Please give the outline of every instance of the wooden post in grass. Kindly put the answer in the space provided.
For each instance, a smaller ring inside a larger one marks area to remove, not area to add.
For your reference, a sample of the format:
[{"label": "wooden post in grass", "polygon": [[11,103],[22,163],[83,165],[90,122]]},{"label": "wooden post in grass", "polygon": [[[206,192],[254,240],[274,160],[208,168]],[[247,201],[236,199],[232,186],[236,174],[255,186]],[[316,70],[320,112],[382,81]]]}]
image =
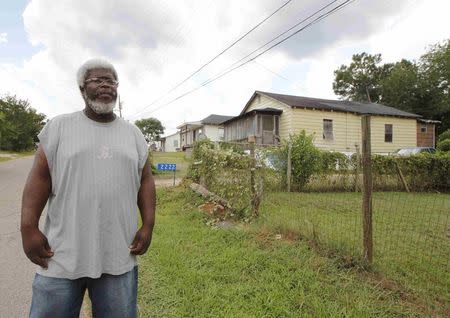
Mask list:
[{"label": "wooden post in grass", "polygon": [[406,181],[401,170],[399,165],[397,161],[394,161],[396,166],[397,171],[404,187],[407,192],[409,193],[410,191]]},{"label": "wooden post in grass", "polygon": [[362,154],[363,176],[363,190],[362,188],[363,198],[362,212],[363,220],[363,239],[364,259],[370,264],[373,262],[373,248],[372,225],[372,173],[371,150],[371,128],[370,121],[371,117],[368,115],[363,115],[361,120],[362,128]]},{"label": "wooden post in grass", "polygon": [[252,165],[250,171],[250,179],[251,195],[251,199],[252,215],[256,217],[258,216],[259,212],[258,210],[259,206],[257,203],[257,193],[255,176],[256,172],[256,166],[255,147],[255,143],[252,139],[249,143],[250,149],[250,155],[252,159]]},{"label": "wooden post in grass", "polygon": [[292,145],[291,141],[290,140],[288,144],[288,148],[287,167],[287,192],[290,192],[291,190],[291,180],[292,168],[291,164],[292,158]]},{"label": "wooden post in grass", "polygon": [[361,160],[360,149],[359,144],[355,144],[356,152],[355,157],[356,155],[355,161],[356,159],[356,163],[354,168],[355,172],[355,177],[354,182],[355,188],[355,192],[358,192],[359,190],[359,184],[360,164]]}]

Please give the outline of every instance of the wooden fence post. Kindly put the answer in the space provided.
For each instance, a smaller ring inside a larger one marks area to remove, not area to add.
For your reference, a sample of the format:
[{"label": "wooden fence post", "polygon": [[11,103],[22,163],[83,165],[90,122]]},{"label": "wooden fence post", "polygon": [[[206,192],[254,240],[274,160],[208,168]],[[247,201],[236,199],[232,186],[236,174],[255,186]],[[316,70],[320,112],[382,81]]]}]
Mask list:
[{"label": "wooden fence post", "polygon": [[405,189],[409,194],[410,190],[404,177],[399,165],[397,161],[394,161],[396,166],[397,172],[398,173],[402,183]]},{"label": "wooden fence post", "polygon": [[373,262],[373,247],[372,224],[372,172],[371,149],[371,134],[370,115],[363,115],[361,120],[362,126],[362,153],[363,175],[363,202],[362,206],[363,222],[363,237],[364,259],[370,264]]},{"label": "wooden fence post", "polygon": [[292,165],[292,143],[293,142],[289,141],[288,146],[288,152],[287,165],[287,169],[286,174],[287,172],[287,192],[290,192],[291,190],[291,183]]},{"label": "wooden fence post", "polygon": [[356,164],[354,168],[355,170],[355,178],[354,182],[355,188],[355,192],[358,192],[359,190],[359,185],[360,175],[359,177],[360,171],[360,166],[361,160],[360,149],[359,144],[355,144],[356,154],[355,153],[356,159],[355,157],[356,163]]},{"label": "wooden fence post", "polygon": [[252,160],[252,166],[250,170],[250,176],[251,198],[251,203],[252,213],[253,217],[258,217],[259,215],[260,196],[257,190],[256,179],[256,170],[257,162],[255,152],[255,142],[250,142],[250,153]]}]

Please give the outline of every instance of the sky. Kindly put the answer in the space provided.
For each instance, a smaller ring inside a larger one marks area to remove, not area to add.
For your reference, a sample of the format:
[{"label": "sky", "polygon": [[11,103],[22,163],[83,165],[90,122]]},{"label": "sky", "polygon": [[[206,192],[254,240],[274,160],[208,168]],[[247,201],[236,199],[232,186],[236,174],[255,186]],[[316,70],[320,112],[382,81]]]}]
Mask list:
[{"label": "sky", "polygon": [[[166,135],[176,132],[176,127],[185,122],[201,120],[211,114],[237,116],[256,90],[311,97],[337,99],[332,89],[333,73],[340,65],[350,63],[353,54],[364,52],[382,54],[383,62],[394,62],[404,58],[416,61],[432,45],[450,38],[450,19],[446,16],[450,9],[450,0],[354,0],[340,10],[311,25],[255,59],[202,87],[202,83],[216,77],[235,63],[326,5],[330,9],[346,1],[316,0],[220,0],[190,0],[180,1],[146,0],[106,0],[86,1],[64,0],[0,0],[0,95],[11,94],[29,101],[32,107],[49,118],[83,109],[84,105],[76,83],[76,71],[86,60],[96,57],[105,58],[114,64],[119,74],[119,91],[123,106],[122,116],[131,122],[143,118],[154,117],[162,121]],[[285,6],[250,33],[188,80],[184,80],[280,7],[287,2]],[[286,36],[304,27],[325,10],[292,29]]]}]

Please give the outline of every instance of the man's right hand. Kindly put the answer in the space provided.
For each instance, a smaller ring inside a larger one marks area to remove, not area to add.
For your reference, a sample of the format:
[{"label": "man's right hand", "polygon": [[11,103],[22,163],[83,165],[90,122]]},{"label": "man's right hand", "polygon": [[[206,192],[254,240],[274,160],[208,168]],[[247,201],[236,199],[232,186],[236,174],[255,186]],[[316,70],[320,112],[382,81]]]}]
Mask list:
[{"label": "man's right hand", "polygon": [[26,228],[21,230],[22,236],[22,242],[24,251],[28,258],[34,263],[40,266],[47,270],[48,264],[48,258],[52,257],[54,254],[50,247],[47,239],[43,233],[37,228]]}]

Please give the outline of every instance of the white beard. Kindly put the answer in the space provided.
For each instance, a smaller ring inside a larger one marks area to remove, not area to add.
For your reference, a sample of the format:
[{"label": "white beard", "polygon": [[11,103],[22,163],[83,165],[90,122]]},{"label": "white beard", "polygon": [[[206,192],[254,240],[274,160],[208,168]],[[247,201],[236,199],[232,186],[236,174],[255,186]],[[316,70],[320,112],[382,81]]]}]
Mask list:
[{"label": "white beard", "polygon": [[95,102],[97,101],[92,100],[85,94],[83,94],[86,101],[88,105],[95,113],[100,114],[104,114],[111,113],[113,110],[115,106],[117,100],[115,100],[109,103]]},{"label": "white beard", "polygon": [[92,110],[98,114],[102,114],[111,113],[115,107],[116,101],[114,101],[109,103],[95,102],[97,101],[88,100],[88,104],[91,108]]}]

